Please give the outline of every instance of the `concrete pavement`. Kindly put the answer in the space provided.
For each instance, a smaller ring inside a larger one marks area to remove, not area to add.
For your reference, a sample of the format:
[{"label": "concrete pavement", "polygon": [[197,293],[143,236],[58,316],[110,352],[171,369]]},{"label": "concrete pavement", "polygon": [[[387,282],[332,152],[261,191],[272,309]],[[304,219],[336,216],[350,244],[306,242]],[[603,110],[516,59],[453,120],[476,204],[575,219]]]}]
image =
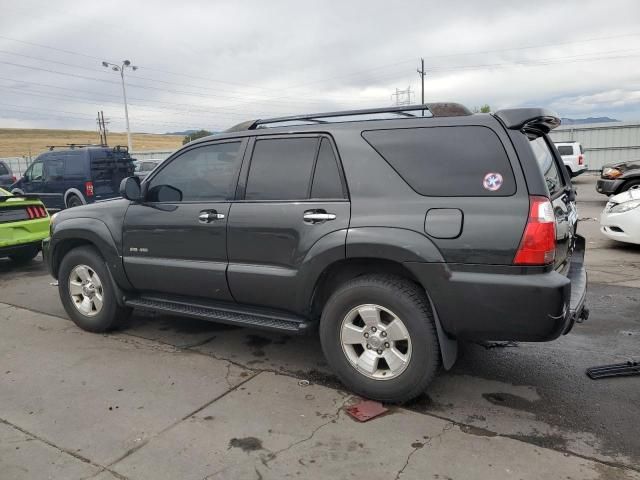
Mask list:
[{"label": "concrete pavement", "polygon": [[[640,440],[636,432],[640,413],[640,377],[590,381],[583,370],[592,365],[622,361],[640,354],[640,293],[638,289],[640,249],[616,245],[598,234],[596,222],[585,220],[599,213],[607,198],[591,193],[593,177],[577,178],[582,233],[587,234],[591,319],[557,341],[544,344],[507,343],[463,344],[458,362],[451,371],[440,374],[427,393],[416,402],[361,425],[345,415],[343,408],[355,400],[327,369],[316,337],[288,337],[181,318],[137,314],[116,333],[98,336],[81,331],[68,320],[40,260],[20,269],[0,260],[0,478],[130,479],[165,478],[421,478],[640,478]],[[308,387],[299,385],[301,378],[312,382]]]}]

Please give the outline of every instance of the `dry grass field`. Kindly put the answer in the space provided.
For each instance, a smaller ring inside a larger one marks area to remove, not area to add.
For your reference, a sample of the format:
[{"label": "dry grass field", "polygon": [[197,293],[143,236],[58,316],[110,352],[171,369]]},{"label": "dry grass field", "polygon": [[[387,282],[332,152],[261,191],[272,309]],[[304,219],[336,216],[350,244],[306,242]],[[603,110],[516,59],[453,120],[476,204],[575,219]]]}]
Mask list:
[{"label": "dry grass field", "polygon": [[[99,143],[98,133],[92,131],[34,129],[20,129],[0,128],[0,157],[30,156],[34,157],[46,150],[47,145],[63,145],[71,143],[81,144],[92,143]],[[152,134],[133,133],[132,142],[134,151],[149,150],[174,150],[181,146],[183,137],[179,136]],[[110,146],[121,145],[127,145],[126,133],[109,133],[108,140]]]}]

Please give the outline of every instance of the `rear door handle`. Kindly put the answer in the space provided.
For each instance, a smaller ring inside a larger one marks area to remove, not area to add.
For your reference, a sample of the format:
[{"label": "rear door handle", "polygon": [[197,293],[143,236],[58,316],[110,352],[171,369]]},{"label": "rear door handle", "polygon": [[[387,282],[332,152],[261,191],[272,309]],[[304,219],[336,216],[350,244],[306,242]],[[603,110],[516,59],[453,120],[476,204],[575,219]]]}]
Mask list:
[{"label": "rear door handle", "polygon": [[209,211],[204,211],[200,212],[199,217],[199,222],[204,223],[209,223],[216,220],[221,220],[225,218],[225,215],[217,212],[216,210],[211,210]]},{"label": "rear door handle", "polygon": [[306,223],[311,223],[311,224],[324,222],[334,220],[336,219],[336,215],[332,213],[328,213],[323,210],[309,210],[304,212],[303,218]]}]

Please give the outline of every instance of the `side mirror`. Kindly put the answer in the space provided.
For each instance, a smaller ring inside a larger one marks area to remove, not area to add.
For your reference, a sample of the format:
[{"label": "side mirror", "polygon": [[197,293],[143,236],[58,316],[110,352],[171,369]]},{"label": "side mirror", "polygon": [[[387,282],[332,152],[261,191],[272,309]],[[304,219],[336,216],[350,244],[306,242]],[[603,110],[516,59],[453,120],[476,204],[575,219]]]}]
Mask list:
[{"label": "side mirror", "polygon": [[140,185],[138,177],[127,177],[122,180],[120,186],[120,193],[122,197],[131,201],[140,201],[142,198],[142,194]]}]

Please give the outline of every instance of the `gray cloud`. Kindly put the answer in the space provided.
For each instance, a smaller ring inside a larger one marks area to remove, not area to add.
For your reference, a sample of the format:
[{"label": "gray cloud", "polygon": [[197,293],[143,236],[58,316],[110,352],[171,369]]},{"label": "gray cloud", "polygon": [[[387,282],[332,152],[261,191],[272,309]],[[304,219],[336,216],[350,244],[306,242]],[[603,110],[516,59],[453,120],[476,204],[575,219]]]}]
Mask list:
[{"label": "gray cloud", "polygon": [[455,100],[471,106],[488,103],[494,108],[534,104],[550,106],[564,116],[612,116],[622,119],[638,119],[640,80],[638,65],[640,54],[640,4],[634,1],[506,2],[496,0],[433,2],[335,1],[313,2],[273,1],[106,2],[25,0],[14,5],[3,5],[0,20],[0,127],[93,128],[95,112],[101,108],[112,121],[112,131],[124,130],[119,74],[99,66],[102,59],[116,62],[129,57],[140,69],[126,72],[133,130],[161,132],[197,128],[224,128],[249,118],[313,111],[390,105],[392,91],[410,85],[419,100],[418,57],[425,56],[427,71],[426,100]]}]

